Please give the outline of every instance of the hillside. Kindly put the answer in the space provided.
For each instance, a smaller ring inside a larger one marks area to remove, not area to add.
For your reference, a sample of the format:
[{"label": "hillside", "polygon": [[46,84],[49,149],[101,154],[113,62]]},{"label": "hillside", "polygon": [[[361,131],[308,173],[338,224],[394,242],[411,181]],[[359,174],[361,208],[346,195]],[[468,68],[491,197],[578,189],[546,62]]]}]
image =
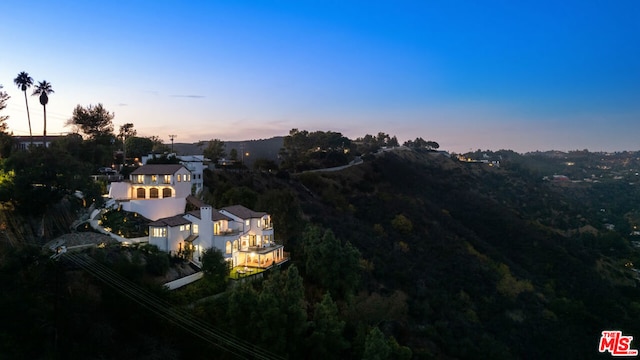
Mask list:
[{"label": "hillside", "polygon": [[[414,355],[472,358],[479,353],[491,358],[542,358],[552,354],[558,358],[594,358],[601,330],[612,328],[638,334],[640,329],[635,321],[640,315],[638,284],[628,266],[630,259],[638,259],[638,252],[631,247],[626,235],[604,229],[598,199],[614,194],[608,186],[567,188],[532,175],[519,155],[497,167],[474,163],[462,163],[438,154],[403,151],[386,153],[372,161],[340,172],[304,174],[299,179],[312,193],[302,195],[302,206],[311,221],[332,229],[337,237],[356,245],[366,262],[367,291],[385,294],[400,291],[407,295],[407,314],[382,321],[386,329],[414,351]],[[638,203],[638,187],[629,184],[631,191],[618,192],[618,196],[635,197],[624,201],[630,206]],[[632,209],[616,209],[624,214]]]},{"label": "hillside", "polygon": [[[621,330],[626,335],[640,335],[640,293],[634,265],[640,263],[640,254],[632,242],[640,238],[632,234],[639,221],[640,186],[634,180],[637,154],[620,154],[615,158],[573,153],[577,158],[544,154],[522,155],[506,151],[493,154],[468,154],[484,158],[499,158],[501,163],[463,162],[434,151],[403,149],[363,155],[364,162],[339,171],[298,173],[258,171],[205,171],[203,200],[217,208],[237,203],[272,215],[277,241],[284,244],[292,259],[289,267],[272,273],[259,282],[234,286],[217,296],[207,280],[170,293],[160,290],[145,271],[148,266],[135,248],[118,257],[118,248],[94,249],[92,256],[107,267],[186,314],[194,316],[206,326],[246,339],[256,346],[286,358],[330,358],[361,359],[378,351],[396,359],[608,358],[610,354],[598,354],[597,347],[602,330]],[[1,327],[0,352],[12,358],[46,358],[58,353],[68,358],[209,358],[214,350],[217,358],[234,359],[236,355],[191,335],[69,262],[53,262],[36,247],[20,247],[20,234],[4,231],[0,257],[0,271],[4,284],[0,305],[15,310],[1,314],[2,324],[19,324],[18,328]],[[572,180],[543,180],[563,173]],[[6,217],[3,221],[12,226],[21,219]]]}]

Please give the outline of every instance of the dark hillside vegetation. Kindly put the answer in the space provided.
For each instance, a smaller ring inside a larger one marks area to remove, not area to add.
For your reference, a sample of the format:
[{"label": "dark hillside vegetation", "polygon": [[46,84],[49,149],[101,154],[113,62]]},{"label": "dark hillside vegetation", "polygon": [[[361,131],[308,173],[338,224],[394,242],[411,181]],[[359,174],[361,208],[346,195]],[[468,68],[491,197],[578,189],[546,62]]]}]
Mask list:
[{"label": "dark hillside vegetation", "polygon": [[[603,229],[595,215],[599,212],[598,195],[616,190],[617,184],[567,190],[533,176],[519,164],[504,163],[500,168],[474,163],[461,163],[434,153],[394,152],[379,156],[374,161],[336,173],[302,174],[299,179],[314,193],[313,200],[302,204],[306,213],[311,215],[311,221],[333,230],[338,237],[351,242],[358,248],[367,264],[367,292],[400,290],[408,295],[409,315],[405,321],[389,325],[401,343],[409,344],[415,355],[444,354],[468,359],[479,353],[500,357],[540,357],[551,354],[593,358],[593,350],[603,329],[619,326],[629,332],[637,332],[638,290],[633,275],[624,265],[629,257],[637,257],[625,236],[614,232],[581,233],[576,229],[590,225],[595,229]],[[614,265],[603,273],[601,262]],[[620,203],[632,205],[627,198]]]},{"label": "dark hillside vegetation", "polygon": [[[224,293],[212,296],[213,285],[189,287],[169,293],[150,280],[161,276],[167,262],[149,262],[131,248],[121,257],[116,249],[93,250],[92,257],[141,288],[213,328],[250,341],[253,345],[284,358],[405,359],[598,358],[597,347],[601,331],[613,329],[635,336],[640,333],[640,294],[634,268],[640,261],[631,233],[640,218],[638,185],[597,172],[598,182],[559,182],[543,180],[552,167],[565,166],[538,154],[536,158],[507,151],[489,155],[501,157],[500,166],[459,161],[428,149],[403,149],[368,154],[364,163],[333,172],[205,171],[203,200],[217,208],[238,204],[272,214],[277,241],[284,244],[292,259],[288,266],[265,276],[262,282],[237,284]],[[4,285],[0,302],[5,310],[0,331],[0,353],[15,358],[48,358],[60,353],[70,358],[210,358],[233,359],[237,356],[187,332],[68,262],[53,262],[37,248],[21,245],[15,219],[5,215],[0,270]],[[602,165],[596,158],[587,165],[596,170]],[[8,324],[21,324],[14,332]],[[30,344],[21,340],[30,333]],[[607,157],[608,166],[618,166]]]}]

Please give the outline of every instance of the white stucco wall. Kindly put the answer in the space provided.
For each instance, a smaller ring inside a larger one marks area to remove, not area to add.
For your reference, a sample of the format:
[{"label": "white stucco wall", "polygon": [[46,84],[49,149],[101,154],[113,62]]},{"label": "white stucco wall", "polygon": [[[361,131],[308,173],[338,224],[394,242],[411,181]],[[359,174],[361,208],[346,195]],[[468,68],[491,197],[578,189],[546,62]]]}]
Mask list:
[{"label": "white stucco wall", "polygon": [[126,182],[112,182],[109,187],[108,197],[114,199],[118,200],[123,199],[128,199],[130,196],[130,183]]},{"label": "white stucco wall", "polygon": [[121,203],[124,211],[136,212],[149,219],[154,221],[162,218],[174,216],[183,213],[186,205],[186,198],[174,198],[154,199],[132,200]]}]

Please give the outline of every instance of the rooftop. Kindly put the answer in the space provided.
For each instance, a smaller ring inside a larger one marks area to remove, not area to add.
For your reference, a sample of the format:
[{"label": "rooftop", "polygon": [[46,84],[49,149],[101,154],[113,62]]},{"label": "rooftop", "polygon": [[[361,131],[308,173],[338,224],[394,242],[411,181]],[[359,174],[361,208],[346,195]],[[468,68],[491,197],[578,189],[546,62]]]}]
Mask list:
[{"label": "rooftop", "polygon": [[184,168],[184,165],[180,164],[149,164],[140,167],[133,171],[130,175],[171,175],[177,172],[180,168]]}]

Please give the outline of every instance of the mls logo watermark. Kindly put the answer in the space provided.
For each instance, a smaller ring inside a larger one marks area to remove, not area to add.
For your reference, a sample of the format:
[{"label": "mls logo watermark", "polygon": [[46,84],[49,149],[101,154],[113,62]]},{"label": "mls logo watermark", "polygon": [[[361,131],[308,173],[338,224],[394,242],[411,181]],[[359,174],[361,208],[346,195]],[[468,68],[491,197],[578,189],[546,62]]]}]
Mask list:
[{"label": "mls logo watermark", "polygon": [[637,356],[639,351],[635,349],[631,349],[631,341],[633,340],[633,336],[623,336],[621,331],[611,330],[602,331],[602,335],[600,339],[599,348],[599,352],[602,353],[609,351],[612,356]]}]

